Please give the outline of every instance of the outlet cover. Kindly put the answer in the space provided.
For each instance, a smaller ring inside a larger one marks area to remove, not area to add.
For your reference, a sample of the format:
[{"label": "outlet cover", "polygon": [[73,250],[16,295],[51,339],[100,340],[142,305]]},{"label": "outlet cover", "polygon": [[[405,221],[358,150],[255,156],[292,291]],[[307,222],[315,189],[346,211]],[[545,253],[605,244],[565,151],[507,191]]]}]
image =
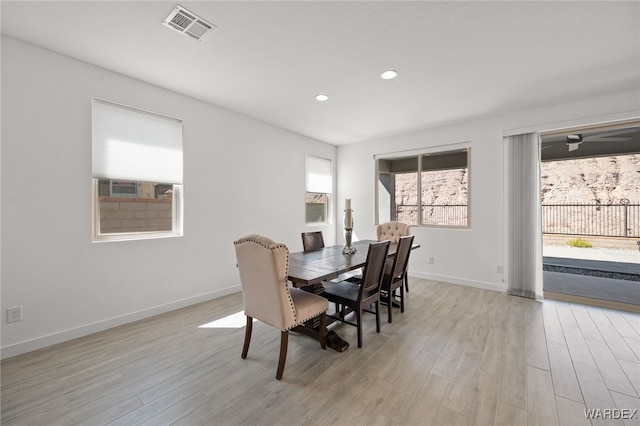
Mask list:
[{"label": "outlet cover", "polygon": [[22,321],[22,306],[17,306],[19,307],[12,307],[7,309],[7,322],[9,323],[13,322]]}]

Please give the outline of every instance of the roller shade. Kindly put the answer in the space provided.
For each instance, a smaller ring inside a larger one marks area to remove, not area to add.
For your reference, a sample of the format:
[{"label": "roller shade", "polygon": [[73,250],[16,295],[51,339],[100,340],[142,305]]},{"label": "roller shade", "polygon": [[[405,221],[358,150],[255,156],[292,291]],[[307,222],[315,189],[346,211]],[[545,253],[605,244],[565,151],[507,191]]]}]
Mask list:
[{"label": "roller shade", "polygon": [[328,194],[332,193],[331,160],[318,157],[311,155],[307,155],[306,160],[306,169],[307,173],[306,186],[306,192],[324,193]]},{"label": "roller shade", "polygon": [[127,180],[143,182],[183,184],[182,121],[96,99],[92,99],[92,174],[94,178]]}]

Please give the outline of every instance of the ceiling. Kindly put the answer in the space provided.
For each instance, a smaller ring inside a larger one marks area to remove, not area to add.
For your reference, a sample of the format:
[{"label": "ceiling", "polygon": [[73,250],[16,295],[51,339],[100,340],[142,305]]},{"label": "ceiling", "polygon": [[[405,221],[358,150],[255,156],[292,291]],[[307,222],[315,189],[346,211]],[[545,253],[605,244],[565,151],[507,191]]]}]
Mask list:
[{"label": "ceiling", "polygon": [[[178,2],[119,1],[2,1],[1,20],[3,34],[145,81],[316,139],[338,145],[373,139],[503,114],[520,110],[640,88],[640,2],[537,2],[263,1],[200,2],[180,1],[181,5],[217,26],[216,30],[200,42],[161,25]],[[381,71],[394,69],[400,73],[393,81],[380,79]],[[313,98],[321,92],[330,98],[322,103]]]},{"label": "ceiling", "polygon": [[541,136],[541,161],[551,161],[617,155],[640,154],[640,121],[636,121],[605,129],[578,129]]}]

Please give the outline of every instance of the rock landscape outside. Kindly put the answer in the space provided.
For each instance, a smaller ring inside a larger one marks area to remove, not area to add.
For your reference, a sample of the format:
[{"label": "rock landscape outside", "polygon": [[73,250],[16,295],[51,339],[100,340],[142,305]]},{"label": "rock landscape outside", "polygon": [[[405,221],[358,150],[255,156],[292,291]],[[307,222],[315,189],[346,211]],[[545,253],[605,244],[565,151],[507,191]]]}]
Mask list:
[{"label": "rock landscape outside", "polygon": [[[556,204],[591,204],[605,206],[627,203],[631,205],[640,205],[640,154],[625,155],[543,162],[540,167],[541,185],[541,200],[543,205]],[[428,179],[423,178],[422,189],[423,203],[446,205],[466,204],[468,187],[466,170],[450,170],[429,173]],[[417,199],[416,173],[396,174],[396,205],[401,206],[416,206]],[[576,221],[583,220],[577,212],[569,214],[565,221]],[[634,237],[640,237],[640,235],[630,235]],[[640,230],[634,230],[637,234]]]}]

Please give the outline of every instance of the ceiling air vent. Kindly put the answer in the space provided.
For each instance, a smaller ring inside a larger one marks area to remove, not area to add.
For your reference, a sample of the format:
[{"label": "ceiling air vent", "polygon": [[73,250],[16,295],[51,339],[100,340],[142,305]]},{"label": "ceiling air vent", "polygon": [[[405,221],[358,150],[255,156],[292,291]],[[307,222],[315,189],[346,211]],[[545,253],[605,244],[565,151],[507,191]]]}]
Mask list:
[{"label": "ceiling air vent", "polygon": [[199,17],[195,14],[187,10],[178,4],[177,6],[165,20],[163,24],[177,31],[187,35],[197,40],[202,40],[204,37],[217,28],[216,26]]}]

